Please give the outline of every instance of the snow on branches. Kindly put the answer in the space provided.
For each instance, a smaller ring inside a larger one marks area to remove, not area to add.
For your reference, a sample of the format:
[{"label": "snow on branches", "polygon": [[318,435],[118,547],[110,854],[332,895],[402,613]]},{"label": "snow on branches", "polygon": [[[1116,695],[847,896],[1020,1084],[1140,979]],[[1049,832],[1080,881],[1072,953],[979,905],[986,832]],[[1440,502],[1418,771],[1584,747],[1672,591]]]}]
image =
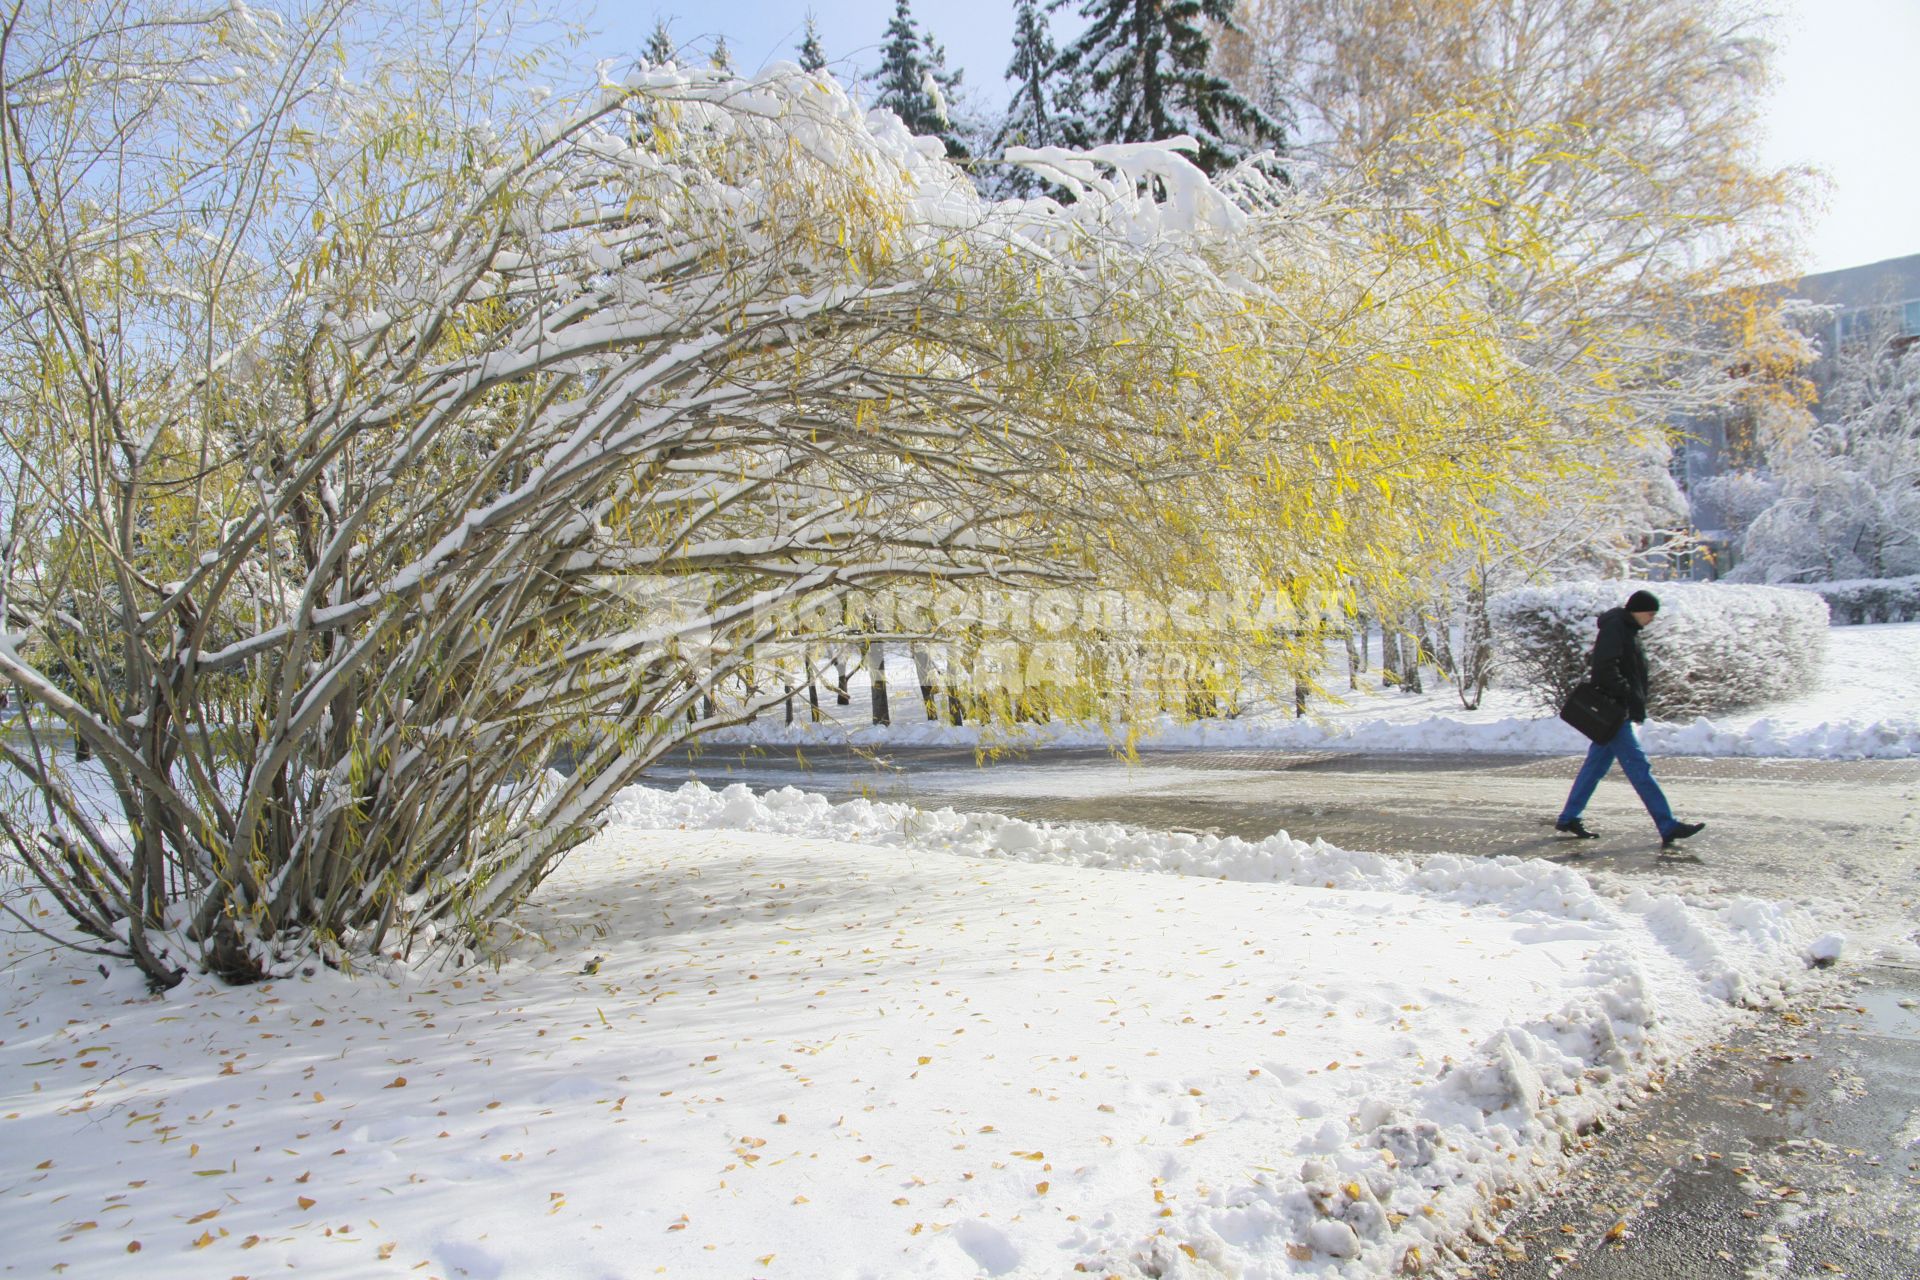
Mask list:
[{"label": "snow on branches", "polygon": [[[1249,173],[1215,186],[1166,144],[1033,155],[1076,199],[985,203],[937,144],[856,103],[830,78],[781,64],[754,78],[646,64],[527,128],[454,126],[442,100],[359,98],[334,130],[317,128],[296,85],[260,126],[315,176],[303,188],[265,146],[244,153],[261,181],[222,188],[236,225],[254,200],[270,205],[276,239],[236,234],[244,292],[207,273],[196,304],[130,273],[113,281],[112,307],[30,263],[10,262],[7,447],[33,539],[10,556],[0,673],[27,697],[28,747],[0,746],[33,798],[0,806],[7,840],[82,931],[167,982],[185,962],[243,981],[302,961],[475,938],[601,825],[611,797],[672,746],[779,699],[773,668],[802,676],[819,656],[794,635],[808,612],[846,614],[866,595],[900,582],[1211,584],[1237,573],[1293,591],[1390,593],[1414,560],[1470,541],[1488,496],[1523,474],[1541,423],[1498,345],[1485,341],[1430,259],[1398,262]],[[57,131],[8,98],[22,131],[49,144],[14,163],[58,170]],[[129,220],[179,215],[162,182],[124,195]],[[58,261],[64,223],[45,208],[20,233]],[[65,768],[50,729],[86,745],[97,763]],[[53,316],[63,358],[29,316]],[[1236,635],[1222,649],[1289,639]]]}]

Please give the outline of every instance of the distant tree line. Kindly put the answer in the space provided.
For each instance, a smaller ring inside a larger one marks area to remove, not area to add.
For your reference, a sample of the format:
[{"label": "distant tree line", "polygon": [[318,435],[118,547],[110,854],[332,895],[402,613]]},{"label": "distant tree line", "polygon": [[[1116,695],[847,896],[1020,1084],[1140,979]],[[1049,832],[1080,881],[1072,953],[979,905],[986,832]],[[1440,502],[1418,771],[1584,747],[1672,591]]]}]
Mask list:
[{"label": "distant tree line", "polygon": [[[898,0],[879,44],[879,64],[859,75],[876,106],[893,111],[914,134],[941,138],[952,160],[999,155],[1007,146],[1088,148],[1105,144],[1158,141],[1183,135],[1194,139],[1196,164],[1212,175],[1259,151],[1280,151],[1285,141],[1288,107],[1273,91],[1250,96],[1213,66],[1216,34],[1236,32],[1236,0],[1080,0],[1085,31],[1062,48],[1053,38],[1049,15],[1064,7],[1068,0],[1014,0],[1015,30],[1006,76],[1013,89],[1007,105],[998,114],[973,110],[960,101],[964,69],[950,65],[945,48],[912,13],[911,0]],[[732,70],[723,36],[697,59],[674,41],[667,18],[658,19],[642,55],[651,63],[698,61]],[[1030,194],[1041,184],[1029,172],[984,163],[973,168],[976,181],[991,194]],[[815,17],[809,12],[795,53],[802,70],[821,71],[828,62]]]}]

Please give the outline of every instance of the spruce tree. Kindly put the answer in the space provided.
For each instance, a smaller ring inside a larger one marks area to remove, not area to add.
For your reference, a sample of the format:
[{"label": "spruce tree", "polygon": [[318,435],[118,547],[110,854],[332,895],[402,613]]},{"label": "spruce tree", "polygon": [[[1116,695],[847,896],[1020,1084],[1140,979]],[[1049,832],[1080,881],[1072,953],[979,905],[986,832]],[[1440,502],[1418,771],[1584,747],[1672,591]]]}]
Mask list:
[{"label": "spruce tree", "polygon": [[675,61],[676,47],[670,34],[666,20],[662,18],[656,18],[656,23],[643,51],[643,57],[649,63],[657,66]]},{"label": "spruce tree", "polygon": [[968,155],[947,107],[958,87],[962,72],[946,69],[944,49],[920,28],[911,17],[909,0],[896,0],[896,12],[887,29],[881,64],[871,77],[876,90],[875,105],[894,111],[914,134],[940,136],[950,156],[958,158]]},{"label": "spruce tree", "polygon": [[1185,133],[1195,138],[1201,150],[1195,161],[1210,174],[1230,166],[1252,145],[1278,148],[1284,139],[1281,122],[1209,69],[1211,42],[1205,22],[1231,27],[1235,0],[1082,0],[1081,13],[1090,21],[1086,31],[1060,56],[1054,74],[1064,76],[1084,75],[1089,95],[1087,126],[1091,143],[1154,141]]},{"label": "spruce tree", "polygon": [[995,137],[995,147],[1016,146],[1044,147],[1064,141],[1054,109],[1051,74],[1059,57],[1040,0],[1016,0],[1013,55],[1005,74],[1013,89],[1002,123]]},{"label": "spruce tree", "polygon": [[[1075,79],[1054,74],[1060,57],[1050,31],[1045,0],[1015,0],[1015,27],[1012,57],[1005,73],[1014,88],[992,144],[997,153],[1014,146],[1039,147],[1082,144],[1084,132]],[[983,180],[989,194],[1030,196],[1049,189],[1049,185],[1028,170],[1008,167],[1006,172]]]},{"label": "spruce tree", "polygon": [[803,38],[798,50],[798,62],[802,70],[811,73],[819,72],[826,67],[826,59],[820,37],[815,16],[810,10],[806,16]]},{"label": "spruce tree", "polygon": [[731,54],[724,35],[720,35],[716,37],[710,59],[710,64],[713,69],[729,73],[735,72]]}]

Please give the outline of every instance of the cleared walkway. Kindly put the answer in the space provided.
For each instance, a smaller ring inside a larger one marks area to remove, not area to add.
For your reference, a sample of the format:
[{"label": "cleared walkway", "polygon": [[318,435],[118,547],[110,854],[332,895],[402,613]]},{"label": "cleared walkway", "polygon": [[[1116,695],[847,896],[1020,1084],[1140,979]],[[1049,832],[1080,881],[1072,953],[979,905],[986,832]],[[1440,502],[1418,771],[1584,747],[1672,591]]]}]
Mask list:
[{"label": "cleared walkway", "polygon": [[823,793],[1000,812],[1031,819],[1113,821],[1160,829],[1209,830],[1256,840],[1279,830],[1356,850],[1575,858],[1596,870],[1631,875],[1686,876],[1700,885],[1770,897],[1825,896],[1853,899],[1868,890],[1902,896],[1912,917],[1920,858],[1920,761],[1846,761],[1657,757],[1654,770],[1681,817],[1708,822],[1707,830],[1683,847],[1687,860],[1660,857],[1655,830],[1618,770],[1603,782],[1586,816],[1603,838],[1575,843],[1551,827],[1579,761],[1574,757],[1273,752],[1146,752],[1133,764],[1097,750],[1042,751],[978,765],[969,750],[909,748],[867,754],[837,747],[798,752],[727,747],[662,762],[652,773],[662,783],[695,776],[715,787],[741,780],[757,787],[793,785]]}]

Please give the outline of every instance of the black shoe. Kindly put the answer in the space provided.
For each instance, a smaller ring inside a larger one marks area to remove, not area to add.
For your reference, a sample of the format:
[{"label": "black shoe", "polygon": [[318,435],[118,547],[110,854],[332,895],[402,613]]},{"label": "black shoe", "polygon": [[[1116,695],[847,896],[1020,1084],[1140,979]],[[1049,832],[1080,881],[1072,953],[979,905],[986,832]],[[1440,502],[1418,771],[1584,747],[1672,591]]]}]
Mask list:
[{"label": "black shoe", "polygon": [[1555,830],[1561,833],[1570,834],[1581,839],[1591,839],[1599,837],[1597,833],[1587,828],[1579,818],[1574,820],[1555,823]]},{"label": "black shoe", "polygon": [[1695,823],[1677,822],[1664,836],[1662,842],[1663,846],[1671,846],[1696,834],[1704,829],[1705,823]]}]

